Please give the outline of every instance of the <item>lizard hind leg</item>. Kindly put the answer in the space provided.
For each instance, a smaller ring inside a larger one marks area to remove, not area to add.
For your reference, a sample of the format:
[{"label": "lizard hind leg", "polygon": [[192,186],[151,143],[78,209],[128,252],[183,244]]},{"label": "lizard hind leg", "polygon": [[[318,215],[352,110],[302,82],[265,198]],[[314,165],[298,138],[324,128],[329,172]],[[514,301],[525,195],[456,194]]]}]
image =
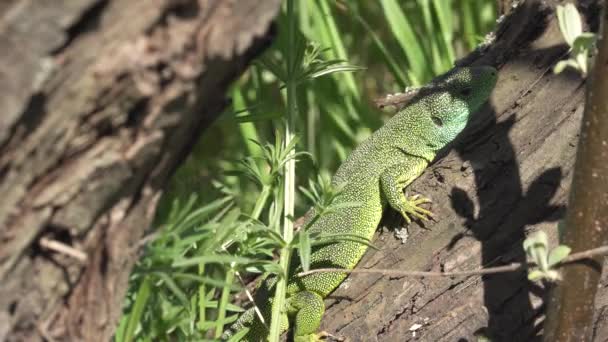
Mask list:
[{"label": "lizard hind leg", "polygon": [[320,326],[321,320],[325,310],[323,299],[319,294],[309,291],[301,291],[290,296],[287,302],[287,306],[288,314],[293,317],[294,339],[295,342],[306,342],[319,341],[319,336],[316,332]]},{"label": "lizard hind leg", "polygon": [[404,164],[397,164],[385,170],[380,177],[381,189],[384,197],[392,208],[398,211],[403,216],[407,223],[411,223],[411,217],[413,217],[425,220],[433,217],[432,212],[419,206],[420,204],[432,202],[430,199],[415,195],[408,198],[403,194],[403,188],[410,184],[414,179],[418,177],[419,173],[415,172],[419,169],[423,170],[424,168],[409,167]]}]

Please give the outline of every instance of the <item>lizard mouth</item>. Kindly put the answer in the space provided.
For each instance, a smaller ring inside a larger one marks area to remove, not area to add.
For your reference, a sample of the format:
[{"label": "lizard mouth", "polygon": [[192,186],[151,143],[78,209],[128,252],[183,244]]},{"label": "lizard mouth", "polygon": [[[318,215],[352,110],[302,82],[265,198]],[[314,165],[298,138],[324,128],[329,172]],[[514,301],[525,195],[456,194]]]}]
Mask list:
[{"label": "lizard mouth", "polygon": [[473,80],[478,80],[480,87],[476,89],[488,89],[488,94],[493,89],[497,81],[497,71],[494,67],[488,66],[475,66],[471,68],[471,72]]}]

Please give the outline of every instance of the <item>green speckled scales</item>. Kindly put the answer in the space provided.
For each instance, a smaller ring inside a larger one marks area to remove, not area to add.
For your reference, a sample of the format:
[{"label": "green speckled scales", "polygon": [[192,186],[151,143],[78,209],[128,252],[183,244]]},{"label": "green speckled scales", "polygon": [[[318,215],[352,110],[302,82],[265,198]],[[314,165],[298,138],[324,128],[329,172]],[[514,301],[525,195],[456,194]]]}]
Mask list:
[{"label": "green speckled scales", "polygon": [[[455,69],[430,85],[420,89],[418,94],[409,105],[393,117],[387,123],[353,151],[346,161],[340,166],[333,179],[333,183],[343,185],[343,191],[336,202],[359,202],[361,206],[342,210],[322,217],[310,227],[310,232],[356,234],[366,239],[371,239],[379,223],[384,208],[387,204],[402,214],[408,222],[411,216],[423,219],[432,214],[418,205],[428,200],[404,197],[403,189],[419,176],[433,159],[438,151],[452,141],[464,129],[473,113],[477,111],[488,98],[496,82],[496,69],[489,67],[469,67]],[[296,254],[292,260],[287,291],[287,304],[283,327],[287,329],[287,315],[292,318],[295,341],[317,341],[316,333],[324,311],[323,298],[333,291],[347,275],[338,273],[317,273],[302,277],[295,276],[302,270]],[[346,241],[314,248],[311,254],[311,269],[329,267],[351,269],[355,267],[367,249],[365,245],[355,242]],[[250,308],[227,332],[225,338],[245,327],[251,327],[244,340],[251,341],[264,340],[268,329],[258,321]],[[275,279],[271,277],[264,281],[256,293],[256,301],[268,323]]]},{"label": "green speckled scales", "polygon": [[[349,208],[323,216],[308,231],[329,234],[343,233],[348,234],[356,234],[367,240],[371,240],[380,221],[386,201],[381,195],[380,175],[391,162],[401,162],[410,165],[416,175],[421,174],[429,163],[423,158],[403,155],[398,149],[393,152],[394,157],[384,160],[388,163],[377,162],[355,167],[357,160],[374,160],[373,155],[381,156],[388,153],[378,146],[374,146],[373,140],[368,140],[364,145],[360,146],[339,169],[334,177],[333,182],[337,184],[344,183],[343,191],[337,201],[350,202],[359,202],[360,206]],[[368,247],[360,243],[348,241],[324,246],[314,250],[311,255],[311,269],[331,267],[338,268],[353,269],[366,251]],[[347,275],[338,273],[318,273],[299,278],[292,277],[288,285],[288,295],[303,290],[313,291],[325,297],[335,289],[344,279]],[[292,269],[294,274],[302,271],[301,265]],[[300,262],[294,258],[296,265]]]}]

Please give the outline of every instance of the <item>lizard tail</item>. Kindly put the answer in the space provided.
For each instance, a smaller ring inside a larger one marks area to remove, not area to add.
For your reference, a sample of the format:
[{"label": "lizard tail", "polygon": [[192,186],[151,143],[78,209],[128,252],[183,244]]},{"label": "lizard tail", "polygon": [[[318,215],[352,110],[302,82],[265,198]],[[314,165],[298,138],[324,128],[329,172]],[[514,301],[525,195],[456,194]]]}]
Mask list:
[{"label": "lizard tail", "polygon": [[250,308],[245,311],[227,330],[225,330],[221,338],[222,342],[228,340],[240,331],[250,326],[253,321],[254,317],[254,309]]}]

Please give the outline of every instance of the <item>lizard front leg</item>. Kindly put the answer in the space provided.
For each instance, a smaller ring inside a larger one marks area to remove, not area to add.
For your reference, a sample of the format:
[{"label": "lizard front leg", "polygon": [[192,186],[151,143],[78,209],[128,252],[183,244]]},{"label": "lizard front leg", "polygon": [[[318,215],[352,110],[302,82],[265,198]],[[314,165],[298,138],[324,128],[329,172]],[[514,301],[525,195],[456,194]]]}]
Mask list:
[{"label": "lizard front leg", "polygon": [[409,224],[411,221],[410,216],[425,220],[433,216],[432,212],[418,206],[421,204],[431,202],[430,199],[415,195],[408,198],[403,194],[403,189],[419,176],[422,171],[426,167],[426,163],[419,165],[413,160],[411,164],[407,163],[396,164],[386,169],[380,177],[380,184],[383,196],[391,207],[399,212]]}]

